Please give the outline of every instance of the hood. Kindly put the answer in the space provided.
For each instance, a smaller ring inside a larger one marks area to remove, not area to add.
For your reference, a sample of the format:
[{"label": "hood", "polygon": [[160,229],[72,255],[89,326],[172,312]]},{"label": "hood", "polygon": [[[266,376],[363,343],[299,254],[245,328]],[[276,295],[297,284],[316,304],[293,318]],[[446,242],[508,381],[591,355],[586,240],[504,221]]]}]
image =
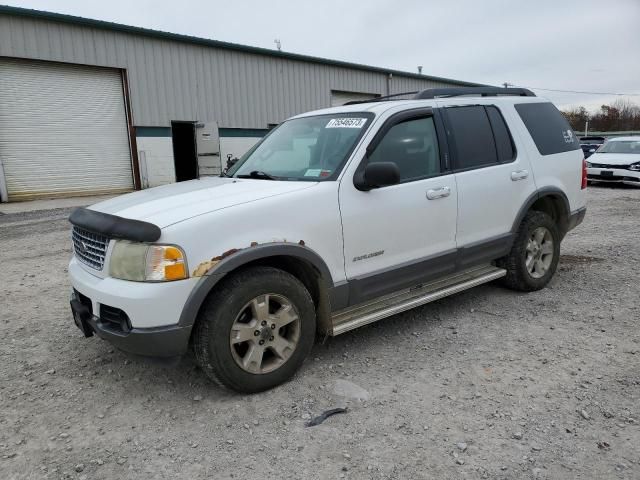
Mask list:
[{"label": "hood", "polygon": [[608,165],[629,165],[633,163],[640,162],[640,154],[608,153],[598,153],[596,152],[589,157],[587,161],[591,163],[603,164]]},{"label": "hood", "polygon": [[111,214],[126,218],[150,222],[162,228],[199,215],[272,196],[293,192],[315,186],[315,182],[276,181],[217,177],[207,177],[202,179],[171,184],[135,192],[98,203],[88,208],[93,210]]}]

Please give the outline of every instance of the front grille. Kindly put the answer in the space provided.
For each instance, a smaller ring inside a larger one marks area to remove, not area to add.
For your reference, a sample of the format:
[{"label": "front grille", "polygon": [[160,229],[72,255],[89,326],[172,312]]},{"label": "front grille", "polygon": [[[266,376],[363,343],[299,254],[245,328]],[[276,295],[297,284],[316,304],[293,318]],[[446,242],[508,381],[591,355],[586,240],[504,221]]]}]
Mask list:
[{"label": "front grille", "polygon": [[629,165],[611,165],[595,163],[591,163],[591,167],[589,168],[597,168],[616,169],[629,169]]},{"label": "front grille", "polygon": [[75,255],[79,261],[97,270],[103,270],[106,253],[109,242],[109,238],[103,235],[85,230],[74,225],[72,233],[72,239]]}]

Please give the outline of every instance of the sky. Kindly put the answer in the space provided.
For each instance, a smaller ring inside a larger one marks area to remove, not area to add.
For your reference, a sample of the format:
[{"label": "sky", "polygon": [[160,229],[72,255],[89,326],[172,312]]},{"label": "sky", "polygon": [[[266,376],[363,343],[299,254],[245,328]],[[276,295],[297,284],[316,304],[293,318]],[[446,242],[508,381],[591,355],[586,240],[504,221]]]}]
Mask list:
[{"label": "sky", "polygon": [[[506,83],[533,88],[537,95],[547,97],[562,109],[582,105],[592,111],[621,98],[640,104],[640,0],[426,0],[232,0],[185,0],[179,1],[154,0],[0,0],[9,5],[68,14],[165,31],[266,48],[276,48],[274,40],[280,39],[283,51],[413,72],[421,65],[424,74],[494,85]],[[568,93],[548,90],[565,90],[591,93]]]}]

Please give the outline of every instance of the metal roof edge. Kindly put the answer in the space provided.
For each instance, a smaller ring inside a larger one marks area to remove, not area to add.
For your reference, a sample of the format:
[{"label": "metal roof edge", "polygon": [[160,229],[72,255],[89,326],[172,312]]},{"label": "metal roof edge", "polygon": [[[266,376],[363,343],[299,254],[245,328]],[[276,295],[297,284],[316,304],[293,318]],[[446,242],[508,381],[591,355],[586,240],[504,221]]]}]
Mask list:
[{"label": "metal roof edge", "polygon": [[488,85],[434,76],[426,75],[367,65],[300,54],[284,52],[260,47],[256,47],[186,35],[145,28],[126,25],[113,22],[92,19],[71,15],[4,5],[0,5],[0,14],[37,18],[127,33],[206,46],[238,51],[286,59],[355,69],[379,73],[396,75],[409,78],[450,83],[463,86],[486,86]]}]

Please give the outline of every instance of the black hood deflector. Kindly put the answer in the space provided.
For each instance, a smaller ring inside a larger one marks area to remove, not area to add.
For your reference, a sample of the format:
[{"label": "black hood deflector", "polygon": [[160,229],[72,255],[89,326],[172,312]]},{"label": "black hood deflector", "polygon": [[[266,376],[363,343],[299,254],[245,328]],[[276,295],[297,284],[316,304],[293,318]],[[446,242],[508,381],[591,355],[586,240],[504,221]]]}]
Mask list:
[{"label": "black hood deflector", "polygon": [[69,221],[74,225],[92,232],[100,233],[111,238],[122,239],[143,242],[155,242],[161,237],[161,229],[156,225],[151,223],[138,220],[129,219],[109,214],[80,207],[75,209],[69,217]]}]

